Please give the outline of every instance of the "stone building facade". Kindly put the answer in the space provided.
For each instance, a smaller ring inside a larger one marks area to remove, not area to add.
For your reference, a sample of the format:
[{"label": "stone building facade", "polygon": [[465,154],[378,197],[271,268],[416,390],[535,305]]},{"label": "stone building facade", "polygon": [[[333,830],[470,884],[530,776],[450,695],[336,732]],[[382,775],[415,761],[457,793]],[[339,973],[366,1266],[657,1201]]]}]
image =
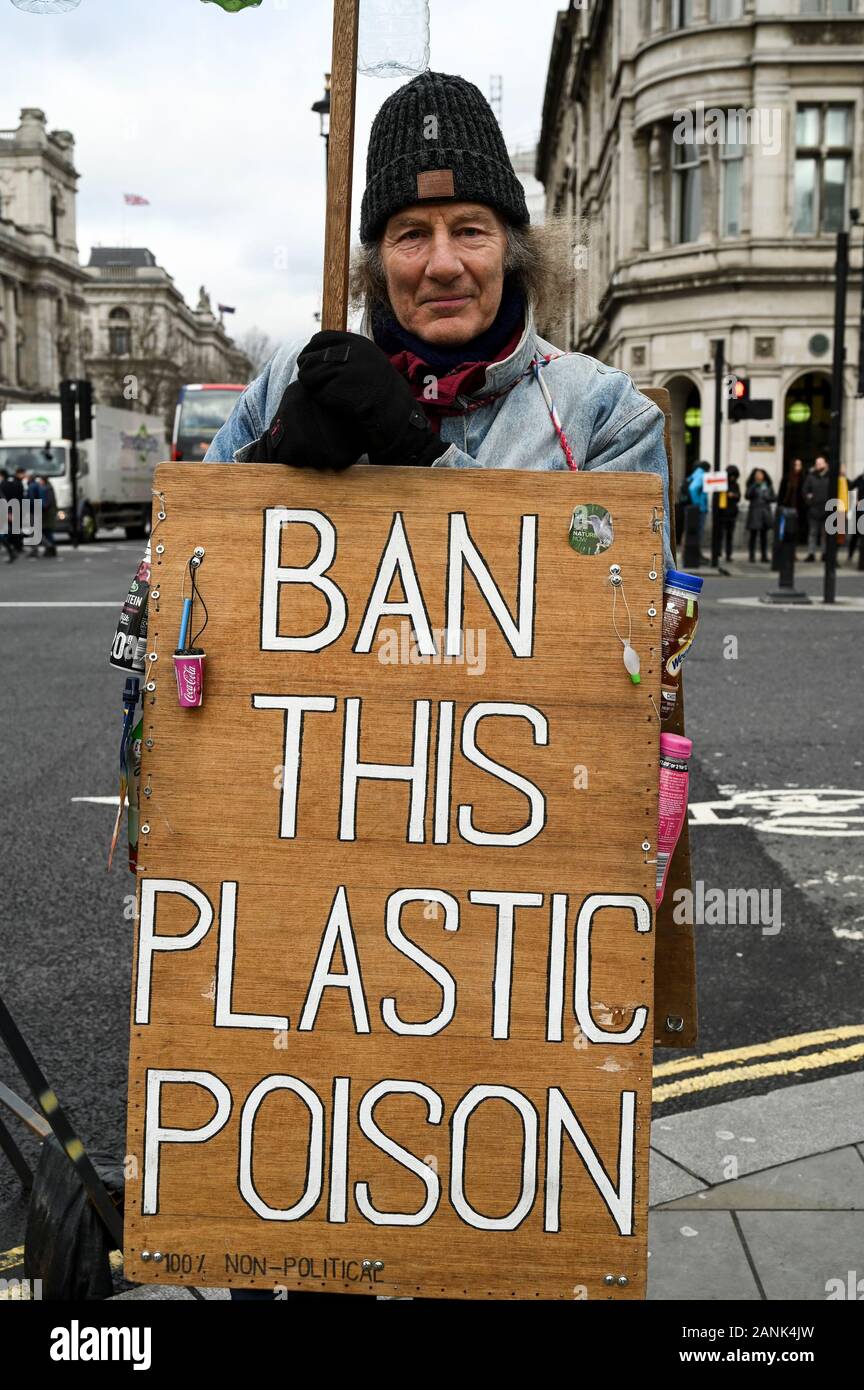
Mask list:
[{"label": "stone building facade", "polygon": [[252,377],[252,364],[227,334],[212,308],[207,290],[201,286],[197,308],[190,310],[171,277],[148,248],[96,247],[91,250],[84,290],[85,308],[82,347],[87,374],[93,382],[95,398],[107,404],[132,407],[163,416],[170,427],[180,385],[193,381],[245,383]]},{"label": "stone building facade", "polygon": [[204,380],[244,383],[253,375],[251,362],[226,333],[202,285],[196,309],[189,308],[171,277],[148,249],[95,247],[85,268],[80,263],[76,235],[76,198],[78,178],[74,165],[74,138],[68,131],[48,131],[44,111],[25,107],[16,130],[0,130],[0,407],[18,401],[57,399],[61,379],[87,377],[93,381],[95,401],[161,414],[170,429],[180,384]]},{"label": "stone building facade", "polygon": [[0,131],[0,406],[56,394],[60,379],[81,374],[79,333],[84,304],[83,289],[86,277],[79,263],[76,235],[75,201],[78,176],[74,166],[74,137],[67,131],[47,131],[45,114],[37,108],[23,108],[17,129]]},{"label": "stone building facade", "polygon": [[695,458],[713,459],[714,409],[713,342],[725,340],[725,394],[735,377],[749,379],[751,397],[770,401],[771,418],[723,424],[719,466],[764,467],[777,484],[794,456],[811,461],[829,445],[837,231],[852,229],[852,260],[847,313],[843,467],[851,478],[862,471],[864,412],[857,393],[862,237],[853,220],[864,199],[864,0],[588,0],[572,2],[557,20],[548,74],[536,172],[546,188],[547,212],[570,215],[577,221],[577,290],[550,333],[562,346],[583,350],[629,372],[640,386],[667,386],[671,394],[676,477]]}]

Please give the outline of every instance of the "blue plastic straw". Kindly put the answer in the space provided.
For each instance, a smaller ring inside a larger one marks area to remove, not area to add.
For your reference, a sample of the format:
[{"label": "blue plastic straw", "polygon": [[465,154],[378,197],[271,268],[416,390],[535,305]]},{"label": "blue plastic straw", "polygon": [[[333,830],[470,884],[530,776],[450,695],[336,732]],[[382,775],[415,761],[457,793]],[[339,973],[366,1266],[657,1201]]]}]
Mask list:
[{"label": "blue plastic straw", "polygon": [[185,598],[183,602],[178,643],[178,651],[185,651],[192,608],[192,598]]}]

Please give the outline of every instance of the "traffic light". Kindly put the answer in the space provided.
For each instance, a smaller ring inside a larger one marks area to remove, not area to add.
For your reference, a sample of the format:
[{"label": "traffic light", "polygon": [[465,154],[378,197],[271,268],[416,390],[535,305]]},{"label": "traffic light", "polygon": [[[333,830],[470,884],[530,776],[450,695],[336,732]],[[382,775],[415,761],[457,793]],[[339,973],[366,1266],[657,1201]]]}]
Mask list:
[{"label": "traffic light", "polygon": [[728,417],[731,422],[739,421],[743,419],[749,418],[750,392],[750,378],[735,377],[728,408]]},{"label": "traffic light", "polygon": [[77,382],[78,390],[79,423],[78,432],[78,438],[82,441],[90,439],[92,435],[92,386],[90,380],[81,380]]},{"label": "traffic light", "polygon": [[91,439],[92,435],[92,383],[88,380],[64,380],[60,384],[61,422],[62,438],[74,441]]},{"label": "traffic light", "polygon": [[65,380],[60,383],[61,429],[62,437],[67,440],[75,440],[77,436],[76,416],[77,382],[69,380]]}]

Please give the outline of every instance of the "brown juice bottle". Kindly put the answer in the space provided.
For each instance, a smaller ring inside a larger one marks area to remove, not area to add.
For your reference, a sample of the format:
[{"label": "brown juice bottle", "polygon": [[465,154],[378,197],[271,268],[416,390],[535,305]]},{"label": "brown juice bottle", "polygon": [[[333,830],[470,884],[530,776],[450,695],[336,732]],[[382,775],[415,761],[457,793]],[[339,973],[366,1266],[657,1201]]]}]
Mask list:
[{"label": "brown juice bottle", "polygon": [[664,723],[672,716],[677,703],[681,666],[694,638],[698,621],[698,601],[704,578],[669,569],[665,574],[662,631],[661,718]]}]

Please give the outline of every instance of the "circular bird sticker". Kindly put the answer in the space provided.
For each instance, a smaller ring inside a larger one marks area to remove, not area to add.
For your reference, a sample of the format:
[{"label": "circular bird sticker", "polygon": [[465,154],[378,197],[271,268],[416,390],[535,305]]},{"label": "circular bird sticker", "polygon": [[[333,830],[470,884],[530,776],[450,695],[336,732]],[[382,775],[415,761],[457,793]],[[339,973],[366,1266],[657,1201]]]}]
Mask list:
[{"label": "circular bird sticker", "polygon": [[568,539],[572,548],[583,555],[596,555],[608,549],[614,538],[612,518],[610,512],[599,504],[580,504],[574,508],[571,516]]}]

